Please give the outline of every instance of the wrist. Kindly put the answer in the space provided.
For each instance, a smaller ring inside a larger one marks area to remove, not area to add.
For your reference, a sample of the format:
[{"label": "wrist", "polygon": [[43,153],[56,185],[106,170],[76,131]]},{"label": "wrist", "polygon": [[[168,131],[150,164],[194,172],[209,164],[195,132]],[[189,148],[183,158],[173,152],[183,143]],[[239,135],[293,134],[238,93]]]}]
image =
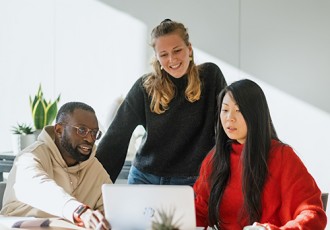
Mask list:
[{"label": "wrist", "polygon": [[78,206],[78,208],[74,211],[73,216],[74,223],[80,226],[83,226],[83,222],[81,218],[81,216],[85,211],[86,213],[87,209],[90,209],[89,206],[83,204],[83,205]]}]

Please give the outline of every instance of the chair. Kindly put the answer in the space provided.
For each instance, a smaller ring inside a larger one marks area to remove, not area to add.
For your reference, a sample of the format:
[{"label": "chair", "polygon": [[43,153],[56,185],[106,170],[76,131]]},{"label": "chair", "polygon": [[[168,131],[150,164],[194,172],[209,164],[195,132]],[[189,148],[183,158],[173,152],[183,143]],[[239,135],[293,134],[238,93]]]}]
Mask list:
[{"label": "chair", "polygon": [[2,209],[2,205],[3,197],[6,186],[6,182],[0,182],[0,211]]},{"label": "chair", "polygon": [[329,193],[322,193],[321,200],[322,198],[323,208],[325,212],[327,207],[328,195]]}]

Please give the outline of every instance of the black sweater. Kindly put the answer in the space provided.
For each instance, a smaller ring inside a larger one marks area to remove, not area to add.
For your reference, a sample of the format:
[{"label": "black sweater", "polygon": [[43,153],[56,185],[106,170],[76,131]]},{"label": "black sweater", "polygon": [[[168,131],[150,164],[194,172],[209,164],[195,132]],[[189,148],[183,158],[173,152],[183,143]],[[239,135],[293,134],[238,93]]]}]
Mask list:
[{"label": "black sweater", "polygon": [[215,123],[217,116],[217,96],[222,89],[226,86],[226,82],[221,71],[218,66],[212,63],[203,63],[199,68],[202,85],[202,91],[200,100],[192,103],[185,99],[185,89],[187,85],[187,75],[180,78],[169,77],[176,87],[176,95],[169,104],[169,109],[162,114],[157,114],[150,111],[150,104],[151,100],[143,86],[143,79],[147,74],[138,79],[128,93],[125,99],[119,108],[115,117],[105,135],[99,143],[96,156],[109,174],[112,180],[115,181],[123,166],[127,153],[129,142],[132,134],[134,130],[138,125],[142,125],[146,131],[132,164],[141,171],[153,174],[159,176],[197,176],[201,162],[215,144]]}]

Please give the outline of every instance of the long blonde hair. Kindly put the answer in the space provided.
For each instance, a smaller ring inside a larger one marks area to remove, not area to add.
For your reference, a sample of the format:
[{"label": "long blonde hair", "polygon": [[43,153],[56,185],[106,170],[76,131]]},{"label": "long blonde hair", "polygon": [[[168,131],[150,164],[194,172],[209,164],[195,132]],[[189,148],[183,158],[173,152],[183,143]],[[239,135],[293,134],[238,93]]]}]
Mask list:
[{"label": "long blonde hair", "polygon": [[[164,113],[169,107],[168,105],[175,96],[175,86],[169,78],[168,73],[164,70],[162,70],[159,62],[155,57],[151,63],[153,67],[153,72],[148,76],[144,80],[143,85],[151,99],[150,110],[155,113],[160,114]],[[151,45],[155,49],[155,40],[160,37],[172,33],[177,33],[184,41],[187,46],[191,45],[190,44],[189,39],[189,35],[185,26],[181,23],[176,22],[169,19],[165,19],[156,27],[152,30],[151,37],[152,42]],[[200,99],[201,91],[201,81],[200,81],[198,68],[194,62],[193,54],[192,54],[190,63],[188,67],[188,84],[185,90],[185,98],[190,102],[194,102]]]}]

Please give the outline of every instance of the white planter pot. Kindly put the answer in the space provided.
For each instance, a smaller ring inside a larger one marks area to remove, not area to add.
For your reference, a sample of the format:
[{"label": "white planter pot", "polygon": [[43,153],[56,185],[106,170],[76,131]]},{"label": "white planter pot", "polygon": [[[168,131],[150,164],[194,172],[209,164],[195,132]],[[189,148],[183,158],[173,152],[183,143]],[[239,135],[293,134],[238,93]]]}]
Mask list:
[{"label": "white planter pot", "polygon": [[13,134],[12,136],[12,140],[13,154],[17,154],[18,153],[22,150],[36,141],[36,135],[34,134],[23,135],[21,134]]}]

